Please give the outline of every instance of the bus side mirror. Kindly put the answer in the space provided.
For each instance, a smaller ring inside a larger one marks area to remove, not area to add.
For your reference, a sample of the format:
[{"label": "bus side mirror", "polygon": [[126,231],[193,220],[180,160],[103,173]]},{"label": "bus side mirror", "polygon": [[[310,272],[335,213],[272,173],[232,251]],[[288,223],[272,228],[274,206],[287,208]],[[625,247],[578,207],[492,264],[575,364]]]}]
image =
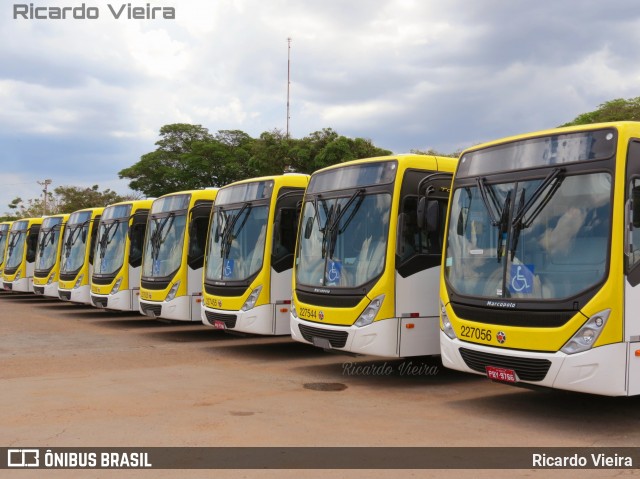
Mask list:
[{"label": "bus side mirror", "polygon": [[219,223],[216,222],[216,226],[214,236],[214,243],[218,243],[220,239],[220,227]]},{"label": "bus side mirror", "polygon": [[440,221],[440,208],[437,200],[432,200],[427,202],[426,212],[425,216],[426,228],[426,232],[430,233],[439,231]]},{"label": "bus side mirror", "polygon": [[396,238],[397,252],[400,256],[404,253],[405,249],[405,243],[404,236],[406,227],[407,219],[407,213],[401,213],[398,217],[397,234]]},{"label": "bus side mirror", "polygon": [[427,197],[421,197],[419,200],[417,207],[417,223],[418,227],[422,230],[424,228],[425,220],[426,198]]},{"label": "bus side mirror", "polygon": [[634,228],[640,228],[640,186],[635,186],[632,190],[632,202],[633,200],[632,207],[632,224]]},{"label": "bus side mirror", "polygon": [[424,197],[419,200],[417,211],[417,223],[419,228],[427,233],[431,233],[439,230],[440,222],[440,209],[437,200],[428,200]]},{"label": "bus side mirror", "polygon": [[312,234],[314,220],[313,217],[308,217],[307,221],[305,225],[304,236],[305,239],[309,239],[311,236],[311,232]]},{"label": "bus side mirror", "polygon": [[87,237],[87,230],[83,228],[81,234],[82,242],[85,243],[86,243]]},{"label": "bus side mirror", "polygon": [[279,210],[275,217],[273,226],[274,238],[274,244],[279,244],[282,236],[282,230],[281,232],[282,224],[281,218],[282,216],[282,210]]}]

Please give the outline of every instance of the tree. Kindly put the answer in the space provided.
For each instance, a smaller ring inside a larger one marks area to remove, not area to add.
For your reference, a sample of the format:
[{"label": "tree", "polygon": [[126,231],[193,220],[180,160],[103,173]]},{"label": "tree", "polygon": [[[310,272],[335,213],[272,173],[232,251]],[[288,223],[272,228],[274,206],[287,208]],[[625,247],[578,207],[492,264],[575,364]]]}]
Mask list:
[{"label": "tree", "polygon": [[560,126],[569,126],[614,121],[640,121],[640,97],[625,99],[620,98],[608,101],[600,105],[596,110],[578,115],[573,121],[566,123]]},{"label": "tree", "polygon": [[445,153],[439,152],[435,149],[421,150],[417,149],[413,149],[409,151],[414,154],[428,155],[433,156],[440,156],[445,157],[458,158],[461,154],[463,150],[458,150],[452,153]]},{"label": "tree", "polygon": [[184,189],[189,189],[200,186],[197,179],[193,177],[194,170],[189,166],[183,155],[192,153],[195,146],[213,140],[213,136],[203,126],[178,123],[166,125],[160,128],[160,139],[155,143],[157,147],[155,151],[143,155],[139,161],[130,167],[122,170],[118,173],[120,178],[130,178],[129,188],[140,191],[148,196],[155,197]]},{"label": "tree", "polygon": [[[53,192],[47,192],[47,207],[46,212],[48,215],[64,213],[71,213],[80,209],[95,207],[103,207],[113,203],[130,199],[135,199],[134,197],[122,196],[115,192],[109,189],[99,191],[99,185],[93,185],[92,187],[62,186],[55,188]],[[28,199],[26,202],[17,196],[8,206],[12,212],[7,214],[3,220],[12,220],[30,217],[39,217],[45,214],[43,198]]]},{"label": "tree", "polygon": [[275,175],[290,171],[295,171],[309,174],[320,168],[352,159],[388,155],[390,151],[375,147],[371,140],[360,138],[351,139],[340,135],[330,128],[315,132],[302,139],[290,139],[280,129],[264,132],[256,139],[239,130],[220,130],[213,136],[202,125],[174,124],[162,126],[159,139],[156,143],[156,150],[142,155],[137,163],[118,172],[120,177],[133,180],[128,184],[130,188],[150,196],[159,196],[176,191],[226,185],[233,182],[258,176]]},{"label": "tree", "polygon": [[[15,197],[7,207],[13,212],[5,214],[7,215],[1,219],[2,221],[20,219],[20,218],[39,217],[45,214],[44,199],[42,198],[29,199],[25,202],[19,197]],[[47,197],[46,214],[54,214],[58,213],[60,208],[59,199],[52,194],[49,190],[47,193]]]},{"label": "tree", "polygon": [[99,191],[99,185],[93,185],[92,187],[62,186],[55,188],[54,192],[57,197],[60,213],[71,213],[80,209],[96,207],[104,207],[110,204],[126,200],[130,198],[118,194],[117,192],[107,189]]}]

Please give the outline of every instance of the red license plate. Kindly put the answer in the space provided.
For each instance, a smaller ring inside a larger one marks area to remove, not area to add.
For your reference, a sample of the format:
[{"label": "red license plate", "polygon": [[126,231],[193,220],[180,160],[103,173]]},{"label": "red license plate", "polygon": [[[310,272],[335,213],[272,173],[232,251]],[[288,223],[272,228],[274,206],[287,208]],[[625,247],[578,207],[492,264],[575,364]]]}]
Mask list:
[{"label": "red license plate", "polygon": [[517,382],[517,377],[514,370],[510,369],[503,368],[490,366],[486,366],[486,374],[489,379],[497,381],[513,383]]},{"label": "red license plate", "polygon": [[226,324],[222,321],[218,320],[214,320],[213,324],[213,328],[222,330],[226,329]]}]

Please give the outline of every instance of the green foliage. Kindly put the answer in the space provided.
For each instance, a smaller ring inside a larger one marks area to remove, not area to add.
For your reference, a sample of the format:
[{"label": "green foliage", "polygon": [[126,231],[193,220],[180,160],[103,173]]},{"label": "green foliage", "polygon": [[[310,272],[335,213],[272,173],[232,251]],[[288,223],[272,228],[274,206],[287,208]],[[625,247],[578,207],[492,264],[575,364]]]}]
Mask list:
[{"label": "green foliage", "polygon": [[[54,191],[58,207],[58,213],[71,213],[81,209],[95,207],[103,207],[113,203],[123,201],[127,198],[109,189],[99,191],[99,185],[94,185],[91,187],[63,186],[55,188]],[[53,212],[49,210],[49,215]]]},{"label": "green foliage", "polygon": [[445,153],[439,152],[435,149],[421,150],[417,149],[413,149],[409,151],[414,154],[428,155],[433,156],[440,156],[445,157],[458,158],[462,152],[462,150],[459,150],[452,153]]},{"label": "green foliage", "polygon": [[573,121],[566,123],[560,126],[568,126],[615,121],[640,121],[640,97],[636,97],[627,100],[619,98],[601,104],[596,110],[578,115]]},{"label": "green foliage", "polygon": [[213,135],[200,125],[176,124],[162,126],[156,151],[144,154],[137,163],[118,172],[120,177],[131,179],[129,187],[146,195],[158,197],[171,192],[215,186],[221,186],[244,179],[293,171],[310,174],[320,168],[353,159],[389,155],[390,151],[378,148],[368,139],[359,138],[353,139],[341,136],[329,127],[300,139],[291,139],[279,130],[266,131],[255,139],[240,130],[222,130]]},{"label": "green foliage", "polygon": [[[109,189],[100,191],[98,184],[91,187],[63,186],[55,188],[53,193],[49,191],[47,195],[46,214],[71,213],[80,209],[105,206],[116,202],[123,201],[130,198],[120,195]],[[25,202],[19,197],[15,197],[8,206],[11,211],[2,220],[12,220],[30,217],[39,217],[45,214],[44,202],[43,198],[29,199]]]}]

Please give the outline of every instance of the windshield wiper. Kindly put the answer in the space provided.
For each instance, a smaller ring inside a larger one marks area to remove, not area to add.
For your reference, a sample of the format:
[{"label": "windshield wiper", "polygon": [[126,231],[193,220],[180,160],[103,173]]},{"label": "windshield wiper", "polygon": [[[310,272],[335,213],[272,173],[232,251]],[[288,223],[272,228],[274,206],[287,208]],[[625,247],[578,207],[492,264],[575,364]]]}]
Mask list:
[{"label": "windshield wiper", "polygon": [[54,241],[53,234],[53,230],[48,230],[46,231],[45,231],[40,242],[38,246],[40,255],[44,251],[47,241],[50,235],[52,236],[51,241],[52,244]]},{"label": "windshield wiper", "polygon": [[70,256],[72,248],[77,241],[81,234],[82,230],[85,225],[85,223],[81,224],[78,224],[71,229],[64,246],[65,260]]},{"label": "windshield wiper", "polygon": [[[152,254],[151,255],[153,260],[157,260],[160,252],[160,248],[162,244],[166,238],[172,226],[175,217],[175,213],[171,212],[169,215],[160,221],[158,218],[154,218],[154,221],[157,226],[151,237]],[[162,234],[164,229],[169,221],[170,219],[170,222],[165,234]]]},{"label": "windshield wiper", "polygon": [[[246,223],[248,219],[251,208],[251,203],[245,202],[238,212],[230,221],[228,220],[224,231],[223,231],[221,243],[221,258],[228,258],[231,248],[231,244],[233,240],[242,229]],[[243,221],[237,231],[235,231],[235,226],[241,216],[245,211],[247,212]]]},{"label": "windshield wiper", "polygon": [[[521,230],[530,227],[531,225],[546,206],[560,187],[564,179],[562,168],[554,168],[533,193],[525,204],[525,190],[522,191],[518,210],[513,219],[512,224],[512,236],[510,250],[511,261],[513,261],[517,247]],[[538,205],[525,220],[525,216],[532,208],[536,204]]]},{"label": "windshield wiper", "polygon": [[[337,236],[345,231],[359,209],[364,200],[364,189],[359,189],[350,197],[346,204],[342,210],[339,205],[334,219],[329,227],[330,234],[329,235],[329,257],[332,258],[335,250]],[[342,218],[356,199],[357,198],[359,203],[356,203],[347,219],[342,227],[338,227]]]},{"label": "windshield wiper", "polygon": [[11,256],[12,252],[15,247],[19,237],[22,235],[22,232],[18,232],[18,233],[13,235],[7,247],[7,257]]},{"label": "windshield wiper", "polygon": [[[477,183],[482,201],[488,213],[492,226],[498,227],[497,251],[496,252],[498,262],[500,262],[504,251],[504,242],[505,244],[508,228],[508,220],[511,203],[511,191],[509,191],[505,200],[504,205],[500,209],[498,199],[493,188],[487,186],[484,182],[484,178],[477,178]],[[494,214],[494,209],[499,212],[499,217]],[[493,207],[488,200],[492,199]]]},{"label": "windshield wiper", "polygon": [[[112,242],[119,227],[120,223],[118,220],[108,225],[106,225],[103,233],[98,244],[100,249],[99,256],[100,254],[100,259],[104,259],[106,252],[107,246]],[[108,236],[115,225],[115,228],[112,233],[110,237]]]}]

